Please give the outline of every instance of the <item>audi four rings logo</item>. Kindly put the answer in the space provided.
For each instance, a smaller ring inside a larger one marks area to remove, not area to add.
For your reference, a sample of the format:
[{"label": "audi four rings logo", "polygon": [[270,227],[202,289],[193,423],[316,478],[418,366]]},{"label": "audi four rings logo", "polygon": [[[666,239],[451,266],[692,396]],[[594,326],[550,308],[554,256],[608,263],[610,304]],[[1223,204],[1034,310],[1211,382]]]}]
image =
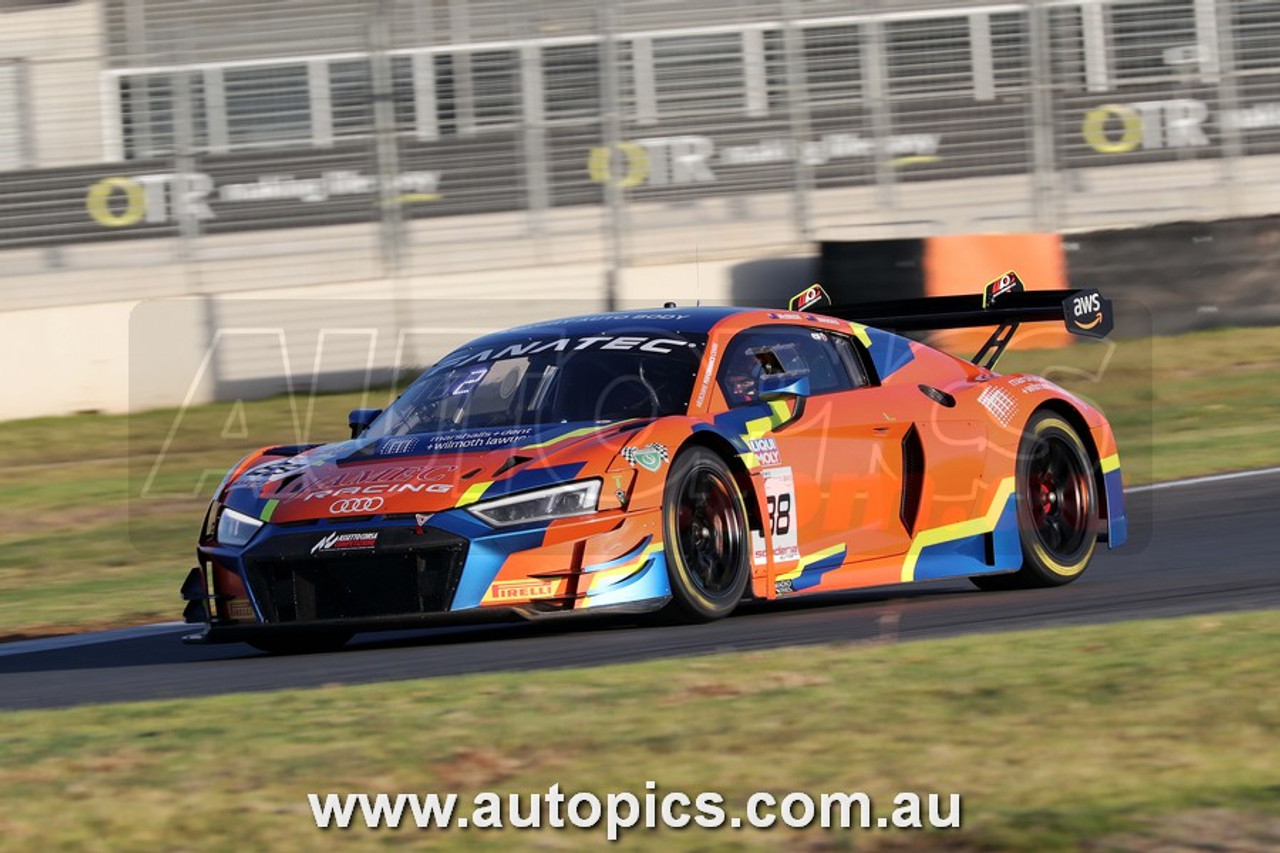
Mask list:
[{"label": "audi four rings logo", "polygon": [[384,505],[384,497],[358,497],[336,501],[329,506],[329,511],[334,514],[351,513],[365,514],[377,512]]}]

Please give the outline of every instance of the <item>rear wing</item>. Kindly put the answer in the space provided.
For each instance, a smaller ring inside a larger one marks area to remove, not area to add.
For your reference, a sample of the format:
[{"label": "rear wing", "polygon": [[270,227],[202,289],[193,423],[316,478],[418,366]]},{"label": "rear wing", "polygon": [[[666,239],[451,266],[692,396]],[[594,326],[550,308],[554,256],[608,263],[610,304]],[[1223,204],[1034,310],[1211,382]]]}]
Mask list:
[{"label": "rear wing", "polygon": [[946,296],[841,305],[834,305],[820,284],[809,287],[790,303],[795,310],[809,310],[897,332],[904,332],[994,326],[998,327],[971,361],[989,369],[994,367],[1020,324],[1026,322],[1062,322],[1070,333],[1083,337],[1104,338],[1112,331],[1114,324],[1112,303],[1095,289],[1070,289],[1047,291],[1027,291],[1015,272],[1011,271],[986,285],[982,294]]}]

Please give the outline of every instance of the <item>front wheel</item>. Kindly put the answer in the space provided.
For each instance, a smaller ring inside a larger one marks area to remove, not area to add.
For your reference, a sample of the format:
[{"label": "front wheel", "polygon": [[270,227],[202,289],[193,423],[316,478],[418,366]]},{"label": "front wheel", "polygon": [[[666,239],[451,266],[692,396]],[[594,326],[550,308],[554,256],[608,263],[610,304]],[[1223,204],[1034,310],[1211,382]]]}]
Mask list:
[{"label": "front wheel", "polygon": [[1085,571],[1096,547],[1099,510],[1092,465],[1087,449],[1075,429],[1059,415],[1046,411],[1035,414],[1027,424],[1019,447],[1015,479],[1018,524],[1024,566],[1013,574],[972,577],[972,582],[981,589],[1003,589],[1059,586],[1073,581]]},{"label": "front wheel", "polygon": [[748,527],[743,497],[729,468],[719,456],[705,448],[694,447],[676,456],[667,478],[663,506],[665,552],[672,597],[666,613],[680,621],[709,621],[728,615],[741,599],[749,582]]}]

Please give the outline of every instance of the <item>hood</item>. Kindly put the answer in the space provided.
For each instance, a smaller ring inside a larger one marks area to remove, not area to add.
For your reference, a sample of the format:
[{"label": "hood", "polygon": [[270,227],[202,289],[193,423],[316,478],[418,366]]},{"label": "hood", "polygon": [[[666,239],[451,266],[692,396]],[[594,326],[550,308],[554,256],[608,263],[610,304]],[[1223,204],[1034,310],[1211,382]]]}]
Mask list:
[{"label": "hood", "polygon": [[363,439],[316,447],[291,457],[269,461],[248,469],[231,484],[227,505],[275,523],[376,515],[435,513],[509,493],[547,486],[604,472],[630,434],[650,420],[606,424],[574,423],[459,431]]}]

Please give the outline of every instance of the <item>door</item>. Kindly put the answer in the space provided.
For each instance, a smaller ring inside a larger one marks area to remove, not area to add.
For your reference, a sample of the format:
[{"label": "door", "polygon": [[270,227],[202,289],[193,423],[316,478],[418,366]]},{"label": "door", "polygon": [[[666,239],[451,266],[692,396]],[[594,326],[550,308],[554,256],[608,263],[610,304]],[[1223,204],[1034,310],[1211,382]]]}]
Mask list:
[{"label": "door", "polygon": [[767,401],[761,398],[761,379],[771,377],[764,390],[786,383],[808,384],[807,393],[795,403],[790,417],[747,419],[744,437],[753,455],[764,501],[766,535],[752,550],[757,566],[772,557],[779,592],[796,592],[820,584],[822,574],[847,563],[905,553],[910,539],[902,520],[903,443],[911,424],[899,411],[901,395],[879,388],[860,343],[825,329],[804,326],[768,325],[745,330],[734,337],[727,348],[718,380],[728,406],[763,411]]}]

